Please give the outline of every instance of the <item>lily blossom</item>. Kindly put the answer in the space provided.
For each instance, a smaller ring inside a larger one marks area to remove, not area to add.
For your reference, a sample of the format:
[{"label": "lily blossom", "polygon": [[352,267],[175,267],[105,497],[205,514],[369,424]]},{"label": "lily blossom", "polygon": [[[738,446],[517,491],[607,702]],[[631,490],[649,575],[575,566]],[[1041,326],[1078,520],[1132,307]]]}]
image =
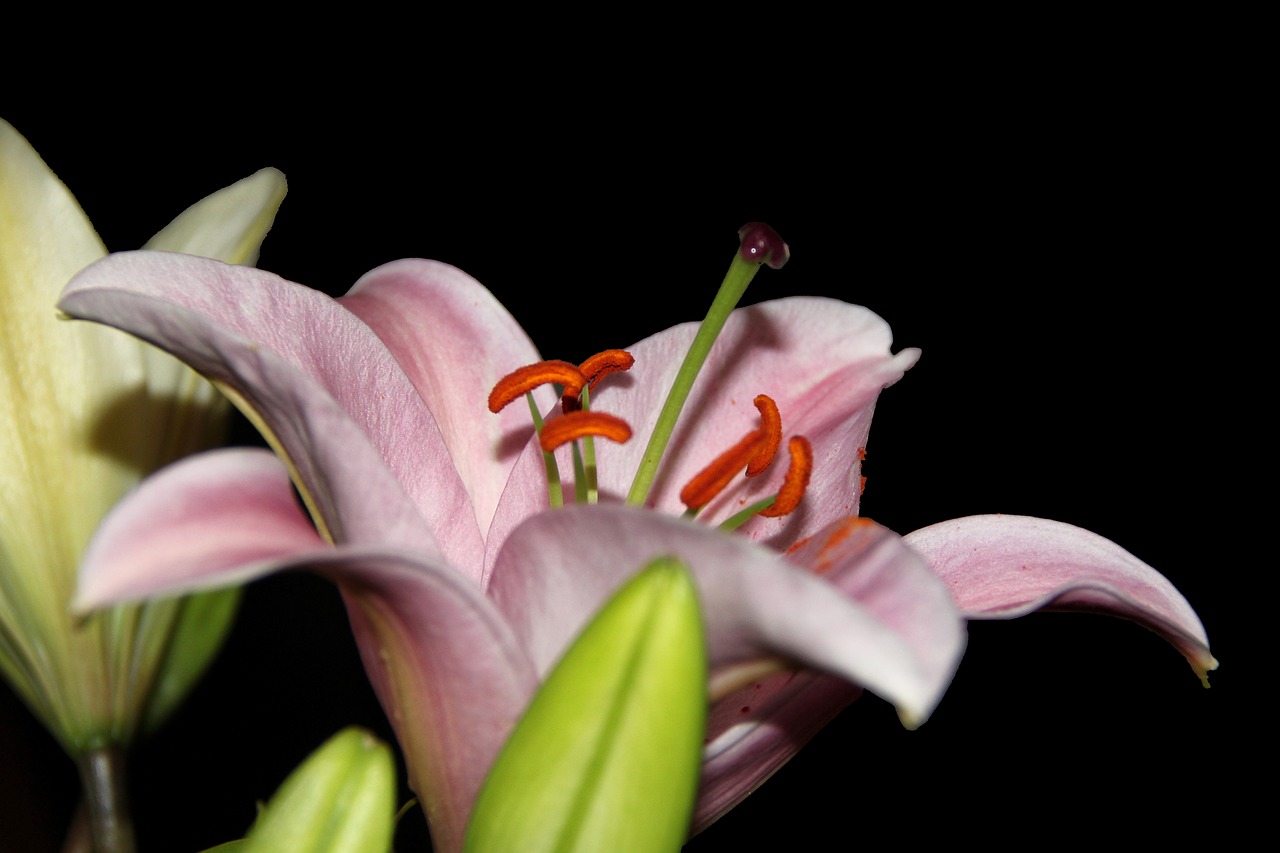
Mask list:
[{"label": "lily blossom", "polygon": [[[399,737],[437,847],[457,850],[475,792],[530,694],[601,602],[654,556],[676,554],[693,572],[707,621],[712,704],[693,832],[705,827],[753,790],[865,687],[893,703],[909,727],[927,719],[952,677],[964,644],[963,624],[947,585],[903,538],[858,515],[860,460],[878,395],[916,362],[918,350],[891,351],[889,326],[867,309],[828,299],[791,297],[727,312],[647,488],[636,489],[653,445],[600,442],[590,461],[596,501],[551,508],[559,474],[579,461],[566,446],[546,453],[519,404],[486,410],[486,393],[523,366],[541,362],[531,340],[487,290],[453,266],[409,259],[378,267],[337,300],[266,273],[178,256],[144,252],[112,256],[75,277],[59,302],[66,314],[118,327],[168,350],[212,380],[254,421],[288,468],[263,451],[229,449],[186,460],[147,481],[100,529],[80,581],[78,608],[238,583],[284,568],[309,568],[334,578],[342,591],[367,671]],[[769,418],[757,398],[767,392],[776,404],[783,429],[809,445],[800,505],[784,517],[737,516],[787,489],[775,472],[735,479],[682,516],[682,488]],[[667,397],[702,338],[697,323],[667,329],[628,348],[635,365],[590,391],[591,407],[621,419],[641,438],[659,434]],[[1195,636],[1197,627],[1145,618],[1149,602],[1130,584],[1126,611],[1157,630]],[[530,389],[531,408],[540,416],[557,403],[551,388]],[[289,478],[301,492],[317,531],[294,504]],[[733,519],[734,534],[715,527]]]},{"label": "lily blossom", "polygon": [[[81,620],[69,612],[79,561],[88,539],[109,508],[147,474],[178,457],[222,442],[229,408],[224,399],[188,367],[155,348],[104,329],[59,322],[54,304],[72,274],[108,253],[72,194],[15,128],[0,119],[0,419],[0,444],[5,450],[0,467],[0,673],[81,768],[82,778],[109,779],[104,766],[85,768],[164,720],[191,688],[219,648],[235,610],[235,592],[106,612]],[[203,253],[230,262],[252,264],[286,191],[282,173],[265,169],[190,206],[148,243],[152,248]]]}]

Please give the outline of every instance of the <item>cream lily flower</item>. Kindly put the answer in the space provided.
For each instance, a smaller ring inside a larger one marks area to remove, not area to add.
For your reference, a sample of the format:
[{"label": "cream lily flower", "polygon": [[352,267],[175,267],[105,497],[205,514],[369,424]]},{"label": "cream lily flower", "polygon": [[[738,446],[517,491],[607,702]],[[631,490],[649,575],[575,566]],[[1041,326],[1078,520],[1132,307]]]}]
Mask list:
[{"label": "cream lily flower", "polygon": [[[228,407],[208,383],[169,355],[113,330],[59,321],[55,305],[60,290],[77,271],[108,253],[72,194],[13,126],[0,119],[0,445],[6,449],[0,460],[0,672],[59,742],[82,765],[164,719],[199,676],[220,645],[234,612],[235,592],[109,610],[83,620],[68,609],[83,548],[105,512],[148,473],[177,458],[222,440]],[[150,248],[198,254],[240,264],[253,264],[287,189],[282,173],[265,169],[191,206],[147,244]]]}]

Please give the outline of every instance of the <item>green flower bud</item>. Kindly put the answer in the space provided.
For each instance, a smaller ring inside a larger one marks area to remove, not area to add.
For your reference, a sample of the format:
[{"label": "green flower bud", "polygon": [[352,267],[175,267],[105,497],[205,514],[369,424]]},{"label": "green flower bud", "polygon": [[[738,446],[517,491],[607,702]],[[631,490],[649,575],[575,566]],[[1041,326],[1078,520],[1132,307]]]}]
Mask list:
[{"label": "green flower bud", "polygon": [[697,790],[706,714],[707,658],[703,624],[694,584],[686,567],[674,558],[660,558],[638,573],[607,602],[548,676],[498,757],[478,797],[469,824],[466,849],[475,853],[483,851],[675,851],[685,840]]},{"label": "green flower bud", "polygon": [[396,777],[392,754],[388,747],[365,730],[350,726],[332,737],[292,772],[260,813],[245,840],[220,846],[214,850],[241,853],[386,853],[391,850],[395,819]]}]

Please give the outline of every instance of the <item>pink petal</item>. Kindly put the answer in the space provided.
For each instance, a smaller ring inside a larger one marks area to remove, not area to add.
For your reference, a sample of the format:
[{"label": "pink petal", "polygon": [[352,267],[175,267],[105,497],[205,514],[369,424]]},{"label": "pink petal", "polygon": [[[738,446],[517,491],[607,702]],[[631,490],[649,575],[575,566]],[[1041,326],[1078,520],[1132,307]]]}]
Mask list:
[{"label": "pink petal", "polygon": [[410,555],[374,555],[364,560],[354,553],[335,563],[315,567],[337,581],[343,593],[365,669],[396,730],[413,787],[428,818],[435,850],[460,850],[472,804],[489,769],[537,687],[538,679],[532,664],[503,618],[473,582],[448,566],[419,563]]},{"label": "pink petal", "polygon": [[76,605],[79,609],[241,583],[279,570],[305,568],[329,576],[341,589],[368,675],[397,731],[415,790],[423,801],[439,849],[458,849],[472,802],[488,768],[537,685],[536,673],[508,626],[476,585],[447,564],[425,561],[414,551],[371,548],[335,548],[321,540],[297,505],[284,467],[269,451],[236,449],[210,452],[185,459],[151,476],[108,515],[85,555]]},{"label": "pink petal", "polygon": [[[480,531],[487,532],[496,506],[517,455],[533,435],[533,424],[523,400],[494,415],[487,408],[487,394],[500,379],[519,367],[541,360],[532,341],[496,298],[473,278],[452,266],[433,261],[410,259],[387,264],[364,275],[340,302],[368,324],[393,353],[433,415],[453,461],[470,496]],[[550,387],[534,392],[542,410],[548,410],[556,399]]]},{"label": "pink petal", "polygon": [[244,582],[272,570],[281,559],[300,553],[322,553],[330,551],[296,502],[286,469],[272,453],[255,449],[226,449],[194,455],[160,470],[117,504],[90,541],[83,557],[73,609],[80,611],[122,601],[164,596]]},{"label": "pink petal", "polygon": [[1159,573],[1116,544],[1092,532],[1060,522],[1023,516],[983,515],[945,521],[911,533],[904,539],[924,556],[950,589],[957,603],[968,618],[1013,618],[1041,609],[1098,611],[1130,619],[1160,634],[1183,653],[1207,686],[1207,673],[1218,665],[1210,653],[1206,634],[1196,613],[1173,585]]},{"label": "pink petal", "polygon": [[[925,562],[906,548],[900,539],[867,519],[848,518],[836,522],[789,551],[787,559],[822,577],[872,612],[911,648],[918,673],[935,685],[939,698],[952,679],[965,643],[963,627],[946,588],[939,584]],[[714,703],[708,721],[708,738],[702,786],[694,824],[695,833],[709,825],[772,775],[818,731],[862,691],[855,685],[819,673],[789,673],[767,676]],[[903,714],[905,724],[915,726],[924,721]]]},{"label": "pink petal", "polygon": [[[734,311],[712,351],[687,402],[647,504],[676,515],[685,511],[677,496],[684,484],[720,453],[760,424],[753,400],[761,392],[773,398],[782,413],[784,436],[803,434],[810,438],[815,454],[815,471],[800,511],[783,519],[752,519],[738,533],[767,542],[780,549],[841,517],[857,514],[859,489],[858,449],[865,446],[878,392],[896,382],[916,361],[920,351],[911,348],[891,355],[891,333],[885,321],[863,307],[823,298],[795,297],[761,303]],[[601,502],[624,500],[664,400],[698,326],[689,322],[660,332],[628,348],[637,360],[631,370],[608,377],[591,396],[591,408],[620,416],[633,426],[634,437],[625,445],[596,441]],[[532,445],[516,463],[515,471],[495,517],[486,563],[492,565],[498,542],[527,516],[547,504],[540,451]],[[777,492],[787,466],[785,446],[771,469],[755,479],[742,478],[699,516],[705,520],[722,521],[746,504]],[[570,471],[568,451],[561,451],[561,472]]]},{"label": "pink petal", "polygon": [[711,707],[708,718],[707,745],[704,751],[701,785],[690,835],[701,832],[733,808],[774,774],[842,710],[863,693],[860,687],[830,675],[801,671],[769,675],[723,698]]},{"label": "pink petal", "polygon": [[150,252],[115,253],[87,268],[66,287],[59,307],[70,315],[115,326],[164,348],[227,389],[287,454],[301,485],[336,541],[405,545],[438,554],[478,577],[483,545],[473,515],[456,511],[470,502],[433,417],[393,356],[365,324],[329,297],[262,271],[184,255]]},{"label": "pink petal", "polygon": [[[793,542],[837,518],[857,514],[856,450],[865,443],[878,392],[897,381],[918,357],[918,349],[890,354],[891,333],[886,323],[867,309],[835,300],[794,296],[735,310],[716,342],[685,407],[651,495],[650,505],[673,512],[684,511],[677,494],[684,484],[715,457],[760,423],[753,399],[761,392],[773,398],[781,412],[784,435],[805,434],[814,443],[816,469],[807,494],[808,513],[802,523],[790,522],[781,541]],[[614,411],[633,425],[637,438],[621,448],[608,447],[601,455],[602,489],[617,488],[624,497],[666,394],[697,327],[687,323],[642,341],[632,349],[637,364],[625,375],[630,384],[612,389],[602,385],[592,407]],[[785,449],[771,470],[752,480],[739,479],[737,487],[703,510],[702,519],[715,522],[733,514],[743,505],[775,492],[786,469]],[[760,519],[742,530],[744,534],[776,536],[783,522]]]},{"label": "pink petal", "polygon": [[[712,709],[707,758],[697,820],[702,827],[731,807],[777,769],[865,686],[898,705],[905,722],[916,726],[927,717],[950,682],[964,645],[963,623],[946,590],[921,559],[894,534],[866,520],[839,522],[786,558],[740,537],[651,511],[619,505],[573,506],[540,514],[514,530],[496,561],[489,594],[509,620],[541,673],[548,670],[591,613],[624,579],[658,555],[675,554],[691,568],[698,583],[707,624],[713,693],[726,697]],[[840,678],[757,675],[776,671],[784,659]]]}]

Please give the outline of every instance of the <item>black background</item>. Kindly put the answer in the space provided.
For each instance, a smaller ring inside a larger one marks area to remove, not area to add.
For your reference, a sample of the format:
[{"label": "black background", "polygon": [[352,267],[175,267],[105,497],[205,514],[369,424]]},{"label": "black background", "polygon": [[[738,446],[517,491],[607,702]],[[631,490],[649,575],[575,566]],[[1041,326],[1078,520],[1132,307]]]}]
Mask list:
[{"label": "black background", "polygon": [[[828,54],[820,67],[740,67],[694,81],[661,63],[602,81],[590,66],[554,59],[506,74],[495,88],[475,87],[466,68],[424,70],[387,100],[376,65],[355,84],[336,75],[323,99],[296,78],[271,78],[228,99],[204,90],[175,103],[149,96],[0,102],[0,108],[77,196],[110,250],[136,248],[187,204],[268,164],[286,172],[290,189],[258,265],[336,295],[372,266],[408,255],[446,260],[477,276],[509,307],[547,356],[572,360],[702,315],[736,247],[736,228],[752,219],[770,222],[792,246],[791,264],[756,276],[746,302],[803,292],[866,304],[893,325],[896,345],[922,347],[921,362],[881,397],[868,450],[865,514],[901,532],[951,517],[992,511],[1053,517],[1103,533],[1166,574],[1198,609],[1222,666],[1206,692],[1178,653],[1138,626],[1100,617],[1050,614],[971,626],[968,650],[953,685],[929,723],[908,733],[878,697],[859,700],[762,789],[686,847],[690,852],[748,848],[786,834],[795,849],[843,849],[891,835],[919,843],[1027,837],[1155,843],[1203,826],[1226,843],[1246,820],[1234,766],[1272,754],[1269,735],[1251,730],[1260,708],[1244,702],[1245,600],[1260,598],[1276,561],[1261,556],[1247,504],[1275,466],[1261,455],[1257,338],[1246,331],[1259,281],[1238,263],[1252,236],[1233,199],[1250,177],[1240,158],[1249,117],[1211,61],[1135,29],[1118,42],[1102,37],[1015,49],[934,51],[905,37],[873,54]],[[255,808],[306,753],[344,725],[361,724],[390,739],[390,730],[363,677],[335,589],[310,576],[279,576],[251,585],[230,642],[178,716],[132,754],[134,814],[143,851],[197,851],[242,834]],[[71,765],[6,688],[0,690],[0,850],[54,850],[76,795]],[[426,849],[419,813],[406,817],[398,850]]]}]

